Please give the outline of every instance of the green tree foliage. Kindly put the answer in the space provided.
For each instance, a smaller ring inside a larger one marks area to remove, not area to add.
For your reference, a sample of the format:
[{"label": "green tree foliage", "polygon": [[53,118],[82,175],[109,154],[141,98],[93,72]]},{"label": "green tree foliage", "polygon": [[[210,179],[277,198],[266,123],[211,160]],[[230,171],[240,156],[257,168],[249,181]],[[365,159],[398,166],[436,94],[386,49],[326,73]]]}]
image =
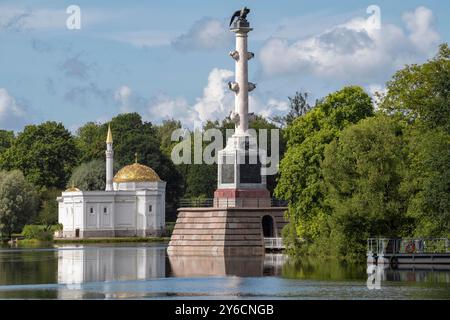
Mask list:
[{"label": "green tree foliage", "polygon": [[0,154],[2,153],[9,148],[12,144],[14,140],[14,131],[0,130]]},{"label": "green tree foliage", "polygon": [[51,188],[41,192],[40,199],[41,203],[40,210],[37,217],[36,221],[38,224],[43,226],[44,231],[49,231],[52,226],[58,224],[58,204],[56,198],[61,195],[61,190],[56,188]]},{"label": "green tree foliage", "polygon": [[104,190],[106,182],[106,164],[104,159],[95,159],[88,162],[83,163],[78,166],[74,169],[71,177],[67,184],[67,188],[73,185],[72,184],[81,190],[86,191]]},{"label": "green tree foliage", "polygon": [[24,129],[13,142],[10,148],[0,155],[0,167],[7,170],[20,169],[28,180],[40,188],[63,188],[65,185],[77,160],[78,154],[73,137],[67,129],[60,123],[49,121],[38,125],[28,125]]},{"label": "green tree foliage", "polygon": [[401,113],[411,121],[419,122],[429,128],[442,127],[450,134],[450,49],[447,44],[442,44],[437,55],[431,60],[421,65],[414,64],[406,66],[405,68],[395,73],[393,77],[387,84],[387,94],[383,97],[380,106],[384,110]]},{"label": "green tree foliage", "polygon": [[38,206],[38,196],[36,191],[32,185],[27,181],[22,173],[18,170],[14,170],[9,172],[5,171],[0,171],[0,234],[10,236],[14,232],[20,232],[25,224],[31,221],[34,219]]},{"label": "green tree foliage", "polygon": [[[106,185],[106,163],[104,159],[95,159],[81,164],[74,169],[71,177],[66,186],[68,188],[73,185],[81,190],[86,191],[104,190]],[[120,168],[119,164],[114,161],[114,172],[117,172]]]},{"label": "green tree foliage", "polygon": [[171,140],[172,134],[176,129],[181,129],[182,127],[181,122],[173,119],[169,119],[171,120],[163,120],[162,124],[156,127],[160,142],[160,149],[167,157],[171,157],[171,152],[173,147],[177,142]]},{"label": "green tree foliage", "polygon": [[415,223],[414,236],[429,237],[446,236],[450,236],[450,135],[442,129],[433,129],[424,131],[423,129],[412,128],[408,136],[408,170],[406,170],[404,180],[402,184],[402,191],[408,199],[408,207],[407,214],[415,219]]},{"label": "green tree foliage", "polygon": [[75,139],[77,147],[80,151],[79,163],[83,163],[95,159],[100,159],[105,157],[105,145],[107,130],[107,126],[99,124],[92,122],[88,122],[77,130],[76,139]]},{"label": "green tree foliage", "polygon": [[363,120],[357,124],[344,129],[338,138],[325,148],[325,155],[322,165],[322,171],[326,188],[326,195],[325,200],[332,210],[327,220],[330,233],[329,239],[320,243],[323,250],[331,250],[328,254],[354,258],[363,257],[366,250],[366,241],[368,237],[375,236],[395,237],[407,234],[410,222],[405,213],[405,199],[400,189],[406,161],[405,142],[403,135],[404,126],[394,118],[380,114],[375,117]]},{"label": "green tree foliage", "polygon": [[313,108],[308,102],[308,93],[295,92],[294,97],[288,97],[289,101],[289,111],[287,115],[283,116],[276,116],[271,119],[273,122],[278,123],[282,128],[286,125],[290,125],[295,119],[305,114]]},{"label": "green tree foliage", "polygon": [[329,211],[324,201],[324,192],[323,179],[320,164],[323,159],[325,147],[338,136],[341,130],[350,125],[356,123],[363,118],[374,115],[371,99],[360,87],[346,87],[341,90],[331,94],[321,101],[310,111],[304,115],[295,119],[291,125],[286,128],[285,135],[287,142],[287,150],[280,164],[280,176],[275,192],[275,196],[289,201],[288,219],[296,226],[290,230],[296,230],[297,236],[305,240],[305,244],[309,243],[320,237]]}]

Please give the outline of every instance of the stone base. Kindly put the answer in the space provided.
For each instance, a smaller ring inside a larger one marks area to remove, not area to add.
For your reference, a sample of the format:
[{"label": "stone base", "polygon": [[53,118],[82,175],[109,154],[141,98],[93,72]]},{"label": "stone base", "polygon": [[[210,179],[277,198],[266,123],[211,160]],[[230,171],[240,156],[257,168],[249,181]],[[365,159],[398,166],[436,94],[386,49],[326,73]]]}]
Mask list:
[{"label": "stone base", "polygon": [[266,189],[256,189],[224,189],[217,189],[214,193],[214,207],[261,207],[266,208],[271,206],[271,201],[270,192]]},{"label": "stone base", "polygon": [[214,208],[180,208],[178,211],[178,217],[169,243],[168,252],[169,255],[192,255],[223,256],[227,255],[236,256],[256,256],[263,255],[265,251],[262,224],[263,217],[267,215],[272,217],[273,221],[273,229],[275,237],[281,237],[281,231],[285,224],[284,213],[288,208],[282,207],[268,207],[264,208],[246,207],[218,207]]},{"label": "stone base", "polygon": [[79,230],[79,236],[76,235],[76,231],[70,230],[71,231],[63,230],[63,231],[58,238],[64,239],[65,238],[102,238],[125,237],[139,237],[158,236],[162,236],[162,230],[151,230],[149,229],[145,230],[125,229],[121,230],[117,229],[115,230]]}]

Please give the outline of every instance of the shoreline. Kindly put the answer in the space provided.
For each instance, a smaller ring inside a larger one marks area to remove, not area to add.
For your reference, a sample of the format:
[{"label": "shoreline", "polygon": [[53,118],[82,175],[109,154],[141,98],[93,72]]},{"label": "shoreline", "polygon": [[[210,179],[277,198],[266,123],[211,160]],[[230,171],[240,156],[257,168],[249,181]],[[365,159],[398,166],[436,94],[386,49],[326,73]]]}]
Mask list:
[{"label": "shoreline", "polygon": [[167,243],[170,241],[170,237],[119,237],[115,238],[90,238],[80,239],[72,238],[60,239],[56,239],[49,241],[45,241],[34,239],[26,239],[18,240],[17,243],[18,246],[36,245],[66,244],[88,244],[111,243]]}]

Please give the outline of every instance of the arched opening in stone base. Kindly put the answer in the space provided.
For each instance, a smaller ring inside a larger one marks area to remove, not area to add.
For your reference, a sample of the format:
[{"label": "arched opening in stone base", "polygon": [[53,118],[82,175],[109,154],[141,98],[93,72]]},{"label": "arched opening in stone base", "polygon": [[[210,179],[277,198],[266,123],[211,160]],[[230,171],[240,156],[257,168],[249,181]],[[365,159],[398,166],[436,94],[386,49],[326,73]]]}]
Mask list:
[{"label": "arched opening in stone base", "polygon": [[274,220],[271,215],[265,215],[264,217],[263,215],[262,222],[263,234],[264,238],[269,238],[276,237],[275,231]]}]

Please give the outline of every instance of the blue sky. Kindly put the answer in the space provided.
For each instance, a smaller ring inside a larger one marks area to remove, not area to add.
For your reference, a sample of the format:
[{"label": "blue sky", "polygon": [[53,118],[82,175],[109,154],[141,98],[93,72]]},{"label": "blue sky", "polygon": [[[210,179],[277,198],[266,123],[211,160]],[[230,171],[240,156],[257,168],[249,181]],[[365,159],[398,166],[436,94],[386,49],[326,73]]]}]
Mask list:
[{"label": "blue sky", "polygon": [[[192,126],[194,122],[225,117],[233,108],[233,94],[226,89],[226,83],[233,78],[234,62],[227,54],[233,47],[233,35],[228,29],[229,16],[244,5],[252,9],[248,17],[254,30],[249,35],[249,49],[257,55],[249,63],[251,81],[257,83],[257,89],[252,92],[250,109],[267,116],[284,113],[287,107],[287,98],[297,91],[308,92],[313,100],[349,84],[361,85],[370,93],[384,90],[385,83],[396,70],[407,63],[420,63],[435,54],[439,43],[448,42],[450,36],[449,1],[275,1],[263,0],[193,1],[16,1],[0,2],[0,128],[21,131],[24,125],[49,120],[62,121],[72,132],[87,121],[104,122],[121,112],[138,111],[145,120],[158,123],[167,118],[179,119],[187,126]],[[81,30],[68,30],[66,26],[66,8],[73,3],[81,8]],[[369,5],[376,5],[380,8],[381,28],[373,26],[373,14],[365,12]]]}]

